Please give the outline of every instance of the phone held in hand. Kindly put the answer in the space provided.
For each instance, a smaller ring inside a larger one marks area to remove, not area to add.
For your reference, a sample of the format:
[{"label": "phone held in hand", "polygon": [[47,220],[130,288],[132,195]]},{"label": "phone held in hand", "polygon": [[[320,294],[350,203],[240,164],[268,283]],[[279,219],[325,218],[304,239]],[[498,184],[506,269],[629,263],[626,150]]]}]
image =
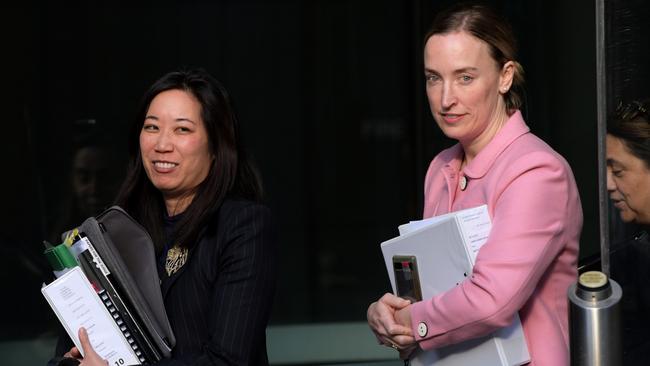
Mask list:
[{"label": "phone held in hand", "polygon": [[416,256],[393,255],[393,267],[394,271],[397,296],[401,297],[410,301],[413,303],[422,300],[422,295],[419,278],[417,267]]}]

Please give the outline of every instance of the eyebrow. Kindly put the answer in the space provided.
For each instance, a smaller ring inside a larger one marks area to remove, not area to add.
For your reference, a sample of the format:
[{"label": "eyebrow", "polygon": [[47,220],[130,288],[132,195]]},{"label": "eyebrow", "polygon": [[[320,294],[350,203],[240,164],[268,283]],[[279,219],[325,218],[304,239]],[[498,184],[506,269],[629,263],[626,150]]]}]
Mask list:
[{"label": "eyebrow", "polygon": [[612,158],[607,158],[606,161],[606,165],[611,166],[615,165],[623,167],[625,166],[624,164],[617,160]]},{"label": "eyebrow", "polygon": [[[176,122],[182,122],[186,121],[191,123],[196,124],[196,122],[188,118],[181,117],[174,120]],[[153,115],[147,115],[144,120],[148,120],[149,119],[158,121],[159,119],[157,116]]]},{"label": "eyebrow", "polygon": [[[474,67],[466,67],[458,69],[457,69],[452,72],[455,74],[460,74],[468,72],[474,72],[478,71],[478,68]],[[425,67],[424,71],[427,73],[439,74],[440,73],[436,71]]]},{"label": "eyebrow", "polygon": [[183,121],[189,122],[193,124],[196,124],[196,122],[188,118],[180,117],[182,118],[179,118],[175,119],[175,122],[185,122]]}]

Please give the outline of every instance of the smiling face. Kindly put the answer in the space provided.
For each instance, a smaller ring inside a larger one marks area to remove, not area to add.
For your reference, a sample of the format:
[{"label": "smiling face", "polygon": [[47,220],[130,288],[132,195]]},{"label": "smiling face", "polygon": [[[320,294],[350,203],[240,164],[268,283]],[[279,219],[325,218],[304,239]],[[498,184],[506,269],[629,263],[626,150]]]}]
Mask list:
[{"label": "smiling face", "polygon": [[633,155],[629,150],[622,139],[613,136],[608,134],[606,138],[607,162],[607,188],[614,205],[620,212],[621,219],[625,222],[633,222],[645,225],[650,225],[650,170],[642,160]]},{"label": "smiling face", "polygon": [[149,179],[156,188],[161,191],[166,202],[168,213],[181,213],[189,204],[194,195],[195,189],[208,175],[212,160],[207,133],[201,115],[201,105],[192,94],[182,90],[169,90],[160,93],[151,101],[139,138],[141,156],[144,168]]},{"label": "smiling face", "polygon": [[424,53],[426,88],[430,108],[435,120],[445,135],[459,141],[467,153],[474,154],[487,144],[506,121],[508,116],[502,94],[508,91],[512,83],[514,65],[510,60],[501,68],[491,56],[488,44],[464,31],[433,35],[426,42]]}]

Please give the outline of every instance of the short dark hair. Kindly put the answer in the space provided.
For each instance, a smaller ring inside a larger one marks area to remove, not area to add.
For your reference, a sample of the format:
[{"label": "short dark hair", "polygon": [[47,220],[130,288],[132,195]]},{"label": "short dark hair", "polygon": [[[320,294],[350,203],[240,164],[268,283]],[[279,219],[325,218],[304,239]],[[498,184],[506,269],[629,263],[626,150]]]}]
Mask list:
[{"label": "short dark hair", "polygon": [[129,166],[126,178],[122,186],[116,203],[121,206],[148,230],[158,250],[171,243],[165,243],[164,220],[166,209],[162,195],[149,180],[144,169],[140,151],[139,138],[146,114],[153,99],[160,93],[170,90],[182,90],[192,94],[201,106],[201,115],[208,137],[210,153],[214,156],[208,174],[202,183],[196,188],[195,197],[184,212],[173,233],[173,243],[188,248],[193,246],[198,237],[199,232],[211,215],[217,211],[226,197],[235,196],[256,201],[261,200],[262,188],[258,174],[248,159],[242,146],[238,123],[227,91],[218,81],[203,69],[192,69],[171,72],[161,77],[147,90],[142,99],[129,136]]},{"label": "short dark hair", "polygon": [[635,100],[625,104],[621,102],[616,109],[613,117],[608,119],[607,129],[607,133],[622,140],[625,145],[631,154],[644,161],[647,168],[650,169],[650,98],[640,101]]},{"label": "short dark hair", "polygon": [[510,60],[515,64],[512,86],[504,96],[507,111],[519,109],[523,103],[524,70],[520,63],[516,61],[517,49],[516,38],[509,23],[503,18],[498,15],[490,8],[483,4],[463,2],[454,5],[438,13],[424,39],[425,45],[431,36],[461,31],[464,31],[485,42],[489,47],[491,56],[500,68]]}]

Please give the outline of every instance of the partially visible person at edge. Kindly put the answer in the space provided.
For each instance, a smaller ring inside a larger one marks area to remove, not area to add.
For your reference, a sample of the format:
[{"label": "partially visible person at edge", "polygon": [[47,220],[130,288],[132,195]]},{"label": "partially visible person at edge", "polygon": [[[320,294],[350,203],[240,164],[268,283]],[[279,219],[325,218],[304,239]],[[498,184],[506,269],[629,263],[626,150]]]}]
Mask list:
[{"label": "partially visible person at edge", "polygon": [[[240,143],[239,128],[227,93],[217,80],[202,70],[170,72],[155,82],[145,94],[130,137],[130,167],[116,202],[148,230],[159,254],[159,271],[165,308],[177,341],[170,359],[162,360],[155,365],[267,365],[265,330],[268,322],[275,289],[277,264],[276,236],[272,227],[269,210],[260,204],[261,184]],[[92,348],[85,331],[80,329],[79,334],[86,356],[82,358],[77,348],[57,346],[57,351],[80,361],[82,366],[107,365]]]},{"label": "partially visible person at edge", "polygon": [[579,195],[571,169],[563,157],[529,131],[520,111],[523,69],[516,59],[516,44],[510,25],[484,6],[461,4],[438,14],[424,42],[424,72],[429,106],[436,122],[445,135],[458,141],[456,145],[438,154],[431,163],[425,178],[424,218],[486,204],[492,221],[492,229],[486,243],[479,251],[472,274],[456,287],[415,304],[388,293],[369,306],[367,314],[369,324],[380,343],[397,349],[404,359],[416,349],[429,350],[487,335],[511,324],[515,315],[519,313],[531,359],[530,365],[560,366],[569,364],[568,312],[567,289],[577,278],[578,243],[582,225],[582,212]]},{"label": "partially visible person at edge", "polygon": [[647,231],[650,226],[650,99],[643,102],[633,101],[628,104],[619,104],[614,117],[608,120],[606,141],[607,175],[607,188],[614,207],[619,211],[621,222],[636,225],[638,232],[620,243],[613,243],[610,254],[611,274],[613,279],[619,282],[623,289],[622,308],[623,323],[624,365],[646,365],[650,356],[650,339],[646,336],[650,330],[650,250],[650,242]]}]

